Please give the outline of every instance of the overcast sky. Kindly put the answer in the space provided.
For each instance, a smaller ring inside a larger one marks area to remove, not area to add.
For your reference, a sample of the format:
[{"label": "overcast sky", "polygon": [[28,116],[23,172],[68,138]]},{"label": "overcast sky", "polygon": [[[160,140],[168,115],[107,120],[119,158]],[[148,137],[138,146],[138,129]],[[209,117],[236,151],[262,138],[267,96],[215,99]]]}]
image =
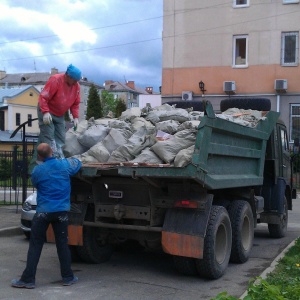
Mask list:
[{"label": "overcast sky", "polygon": [[0,0],[0,70],[4,70],[8,73],[49,72],[54,67],[63,72],[70,63],[81,69],[83,76],[89,80],[101,85],[108,79],[122,82],[135,80],[136,86],[143,88],[151,85],[157,92],[161,83],[162,32],[163,0],[157,0],[25,0]]}]

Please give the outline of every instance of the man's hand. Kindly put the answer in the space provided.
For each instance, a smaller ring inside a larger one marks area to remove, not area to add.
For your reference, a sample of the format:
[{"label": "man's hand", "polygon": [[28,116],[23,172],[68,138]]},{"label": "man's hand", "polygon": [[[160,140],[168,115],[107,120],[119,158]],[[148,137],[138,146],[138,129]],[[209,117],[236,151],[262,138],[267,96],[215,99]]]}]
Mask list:
[{"label": "man's hand", "polygon": [[52,118],[50,113],[48,112],[46,112],[43,116],[43,123],[46,125],[50,125],[51,121],[52,123]]},{"label": "man's hand", "polygon": [[74,124],[74,128],[73,126],[75,132],[77,130],[78,122],[79,124],[78,118],[74,118],[73,122]]}]

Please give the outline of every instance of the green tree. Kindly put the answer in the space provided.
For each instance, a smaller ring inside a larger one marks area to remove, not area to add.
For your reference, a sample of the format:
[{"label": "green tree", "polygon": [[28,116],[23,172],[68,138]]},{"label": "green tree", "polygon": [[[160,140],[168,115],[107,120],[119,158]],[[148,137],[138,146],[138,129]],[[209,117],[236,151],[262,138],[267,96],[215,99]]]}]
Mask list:
[{"label": "green tree", "polygon": [[127,108],[126,104],[125,103],[122,99],[117,99],[116,103],[115,116],[117,118],[121,116],[122,112],[126,110]]},{"label": "green tree", "polygon": [[105,90],[101,92],[101,98],[103,109],[103,115],[106,116],[111,111],[115,115],[116,110],[116,106],[117,102],[116,100],[115,102],[114,95]]},{"label": "green tree", "polygon": [[103,117],[102,107],[100,97],[98,91],[93,83],[91,86],[89,90],[88,101],[86,117],[87,120],[93,117],[96,119]]}]

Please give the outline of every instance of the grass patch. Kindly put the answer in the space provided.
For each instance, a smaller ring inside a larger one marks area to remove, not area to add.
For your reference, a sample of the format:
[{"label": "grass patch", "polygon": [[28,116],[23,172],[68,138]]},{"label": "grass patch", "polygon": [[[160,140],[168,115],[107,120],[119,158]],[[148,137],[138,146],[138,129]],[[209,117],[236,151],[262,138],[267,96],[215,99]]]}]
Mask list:
[{"label": "grass patch", "polygon": [[[280,259],[273,272],[269,273],[265,279],[259,277],[250,280],[248,290],[247,288],[248,295],[242,299],[245,300],[300,300],[300,238],[298,238],[293,246],[287,251],[282,259]],[[211,298],[211,300],[237,300],[242,298],[237,298],[230,295],[226,292],[223,292],[218,294],[215,298]]]}]

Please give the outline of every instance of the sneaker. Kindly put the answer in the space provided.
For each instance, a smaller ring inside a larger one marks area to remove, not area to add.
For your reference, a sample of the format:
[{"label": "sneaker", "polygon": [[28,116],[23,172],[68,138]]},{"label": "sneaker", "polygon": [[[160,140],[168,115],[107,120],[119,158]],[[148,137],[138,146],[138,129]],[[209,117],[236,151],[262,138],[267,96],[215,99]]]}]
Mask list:
[{"label": "sneaker", "polygon": [[15,279],[13,279],[11,283],[11,286],[14,287],[19,288],[34,289],[35,287],[35,283],[27,283],[23,281]]},{"label": "sneaker", "polygon": [[74,276],[73,275],[73,279],[69,280],[63,280],[63,286],[69,286],[76,283],[78,281],[78,277]]}]

